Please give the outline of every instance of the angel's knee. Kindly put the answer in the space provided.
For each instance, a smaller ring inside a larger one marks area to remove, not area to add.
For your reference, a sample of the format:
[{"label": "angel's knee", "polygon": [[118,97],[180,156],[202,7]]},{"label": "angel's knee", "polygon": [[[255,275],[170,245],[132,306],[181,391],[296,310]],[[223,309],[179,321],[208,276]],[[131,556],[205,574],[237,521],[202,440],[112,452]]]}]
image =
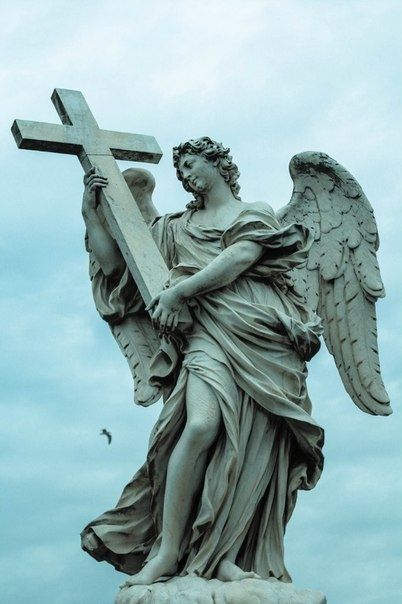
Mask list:
[{"label": "angel's knee", "polygon": [[215,394],[211,387],[200,379],[191,380],[190,386],[187,390],[187,417],[186,424],[183,435],[191,447],[201,451],[209,447],[215,440],[219,432],[221,423],[221,413],[219,403]]},{"label": "angel's knee", "polygon": [[204,417],[198,418],[194,417],[192,419],[187,421],[183,435],[189,446],[191,448],[201,452],[209,448],[215,440],[219,431],[220,423],[220,419],[208,420]]}]

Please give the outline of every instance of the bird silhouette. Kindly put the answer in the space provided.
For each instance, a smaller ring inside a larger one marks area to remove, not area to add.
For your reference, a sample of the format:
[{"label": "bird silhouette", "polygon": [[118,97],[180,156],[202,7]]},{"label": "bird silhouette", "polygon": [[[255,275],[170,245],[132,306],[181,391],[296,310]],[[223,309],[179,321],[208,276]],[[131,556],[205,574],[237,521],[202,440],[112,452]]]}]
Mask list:
[{"label": "bird silhouette", "polygon": [[110,445],[112,440],[112,436],[111,432],[104,428],[103,428],[100,433],[100,435],[104,435],[106,436],[108,440],[108,444]]}]

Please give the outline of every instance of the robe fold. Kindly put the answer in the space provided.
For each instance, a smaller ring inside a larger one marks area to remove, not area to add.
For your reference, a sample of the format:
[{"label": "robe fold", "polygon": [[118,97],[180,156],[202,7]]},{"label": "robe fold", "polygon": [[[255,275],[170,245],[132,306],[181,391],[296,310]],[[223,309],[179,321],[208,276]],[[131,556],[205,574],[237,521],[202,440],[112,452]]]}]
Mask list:
[{"label": "robe fold", "polygon": [[[222,427],[208,457],[207,466],[180,549],[179,572],[212,578],[220,562],[234,545],[240,547],[236,562],[243,570],[252,570],[263,576],[290,581],[284,562],[283,541],[286,525],[294,509],[298,489],[313,489],[322,471],[323,429],[311,418],[311,406],[306,387],[306,362],[318,351],[321,325],[317,316],[306,308],[292,286],[288,271],[306,262],[312,235],[301,225],[280,226],[271,208],[263,203],[250,204],[225,231],[196,224],[197,211],[189,210],[156,219],[150,229],[169,269],[169,284],[173,285],[205,267],[224,249],[239,241],[253,241],[263,246],[263,255],[256,263],[229,285],[196,297],[189,302],[194,325],[180,354],[173,355],[169,376],[174,376],[174,383],[151,435],[146,462],[125,488],[115,507],[87,525],[82,534],[84,549],[98,560],[106,560],[123,572],[132,574],[157,553],[161,538],[164,494],[168,461],[186,422],[186,386],[189,373],[194,373],[213,389],[221,409]],[[93,277],[93,287],[96,304],[104,319],[113,322],[138,311],[142,302],[127,268],[123,275],[108,279],[99,270]],[[161,370],[157,354],[153,366],[155,380],[169,377]]]}]

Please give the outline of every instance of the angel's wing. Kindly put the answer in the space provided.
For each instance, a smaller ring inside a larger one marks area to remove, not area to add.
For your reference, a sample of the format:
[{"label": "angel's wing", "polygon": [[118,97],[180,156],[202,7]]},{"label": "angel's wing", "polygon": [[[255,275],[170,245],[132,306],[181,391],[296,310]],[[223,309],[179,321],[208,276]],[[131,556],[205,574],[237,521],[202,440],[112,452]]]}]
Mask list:
[{"label": "angel's wing", "polygon": [[295,186],[290,202],[278,212],[278,218],[283,225],[294,223],[304,224],[314,235],[306,267],[292,271],[295,289],[304,295],[306,303],[319,314],[323,322],[325,342],[335,361],[346,390],[359,408],[368,413],[378,415],[389,415],[392,411],[389,404],[389,398],[381,378],[378,350],[375,305],[376,299],[385,295],[376,256],[379,242],[376,224],[371,206],[358,183],[350,173],[325,153],[305,152],[292,157],[289,168]]},{"label": "angel's wing", "polygon": [[150,372],[150,362],[155,353],[159,350],[160,342],[158,335],[153,328],[147,312],[139,312],[134,315],[131,315],[121,322],[116,325],[111,325],[111,330],[123,354],[126,358],[132,374],[134,382],[134,400],[136,404],[143,406],[148,406],[160,399],[162,395],[162,391],[159,387],[149,384]]},{"label": "angel's wing", "polygon": [[[163,390],[157,386],[149,384],[151,358],[159,348],[160,341],[158,335],[153,328],[148,313],[140,310],[137,314],[128,316],[122,321],[117,324],[110,324],[111,330],[117,342],[129,365],[134,381],[134,403],[144,406],[149,406],[161,398]],[[155,184],[152,174],[146,170],[134,168],[130,168],[122,173],[136,202],[146,222],[150,222],[157,216],[157,212],[152,202],[152,194]],[[101,270],[94,256],[90,251],[90,275],[92,280],[95,274]],[[109,229],[99,207],[98,212],[106,229]]]}]

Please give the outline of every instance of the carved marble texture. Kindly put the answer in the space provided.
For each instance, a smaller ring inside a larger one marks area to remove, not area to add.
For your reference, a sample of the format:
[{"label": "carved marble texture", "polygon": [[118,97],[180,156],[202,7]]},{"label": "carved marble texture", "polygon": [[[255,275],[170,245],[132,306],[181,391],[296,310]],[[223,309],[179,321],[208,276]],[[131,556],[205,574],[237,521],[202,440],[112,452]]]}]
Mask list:
[{"label": "carved marble texture", "polygon": [[314,590],[298,588],[292,584],[281,583],[273,579],[266,581],[254,579],[248,579],[226,583],[213,579],[209,581],[198,577],[174,578],[166,583],[156,583],[151,586],[132,586],[128,588],[122,588],[115,600],[115,604],[326,604],[326,599],[323,593]]},{"label": "carved marble texture", "polygon": [[308,152],[295,155],[289,166],[294,188],[290,202],[276,214],[266,202],[245,203],[240,197],[239,172],[227,148],[207,137],[189,141],[173,149],[173,161],[179,181],[192,197],[183,211],[159,217],[152,201],[153,177],[145,170],[131,168],[122,175],[114,158],[158,162],[161,154],[154,137],[105,131],[99,128],[80,92],[57,89],[52,98],[63,125],[16,121],[12,130],[19,147],[76,154],[85,171],[82,213],[86,227],[86,247],[90,257],[90,274],[96,307],[112,332],[131,369],[135,384],[135,402],[146,407],[163,397],[164,405],[150,437],[146,461],[126,486],[116,505],[86,526],[82,533],[82,548],[99,561],[104,560],[131,577],[117,597],[118,604],[141,602],[254,603],[326,602],[321,593],[294,588],[284,562],[283,534],[295,507],[298,490],[314,488],[323,468],[323,429],[313,420],[306,382],[308,361],[318,352],[322,332],[349,396],[360,409],[374,415],[390,415],[389,399],[381,378],[377,340],[375,303],[384,293],[377,260],[378,236],[373,211],[359,184],[348,171],[324,153]]}]

